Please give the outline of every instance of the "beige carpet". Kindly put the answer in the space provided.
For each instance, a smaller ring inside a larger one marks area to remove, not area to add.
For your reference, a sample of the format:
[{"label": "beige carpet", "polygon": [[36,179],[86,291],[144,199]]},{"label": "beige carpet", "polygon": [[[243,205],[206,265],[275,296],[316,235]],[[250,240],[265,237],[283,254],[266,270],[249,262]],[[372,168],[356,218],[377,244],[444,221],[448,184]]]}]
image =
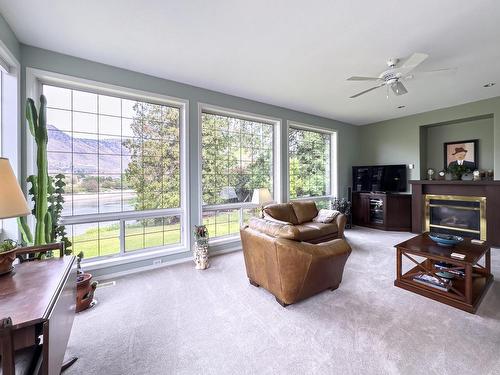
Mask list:
[{"label": "beige carpet", "polygon": [[[191,262],[117,279],[116,286],[98,289],[99,306],[78,315],[73,328],[67,355],[78,355],[80,359],[66,374],[338,374],[500,374],[500,282],[496,280],[475,316],[394,287],[395,257],[393,245],[411,236],[407,233],[384,232],[366,229],[347,230],[347,237],[353,248],[353,252],[347,263],[343,283],[335,292],[328,291],[285,309],[276,303],[274,297],[264,290],[249,285],[245,273],[242,252],[237,252],[212,258],[212,268],[206,271],[195,271]],[[500,249],[493,249],[493,272],[500,280]]]}]

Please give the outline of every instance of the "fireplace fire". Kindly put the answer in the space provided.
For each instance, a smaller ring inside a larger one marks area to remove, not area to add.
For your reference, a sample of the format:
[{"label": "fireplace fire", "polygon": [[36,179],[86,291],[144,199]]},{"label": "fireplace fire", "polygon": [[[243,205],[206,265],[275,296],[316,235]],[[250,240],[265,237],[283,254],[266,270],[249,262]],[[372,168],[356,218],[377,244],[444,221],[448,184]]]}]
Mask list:
[{"label": "fireplace fire", "polygon": [[447,195],[437,195],[427,194],[425,197],[425,207],[424,211],[425,225],[425,230],[438,233],[457,235],[465,237],[469,237],[477,239],[486,240],[486,197]]}]

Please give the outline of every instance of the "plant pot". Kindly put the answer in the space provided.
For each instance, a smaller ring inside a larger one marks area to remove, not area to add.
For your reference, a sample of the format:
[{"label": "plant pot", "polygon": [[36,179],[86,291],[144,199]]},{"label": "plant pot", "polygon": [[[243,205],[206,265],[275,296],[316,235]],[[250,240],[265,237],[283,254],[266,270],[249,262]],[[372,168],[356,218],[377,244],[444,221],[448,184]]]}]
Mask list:
[{"label": "plant pot", "polygon": [[16,258],[16,252],[17,248],[13,249],[2,253],[0,253],[0,275],[6,274],[12,271],[13,269],[12,263]]},{"label": "plant pot", "polygon": [[97,281],[92,282],[92,275],[88,273],[83,273],[78,275],[77,282],[77,290],[76,311],[77,313],[85,310],[89,308],[95,306],[96,302],[93,297],[94,297],[94,293],[97,286]]}]

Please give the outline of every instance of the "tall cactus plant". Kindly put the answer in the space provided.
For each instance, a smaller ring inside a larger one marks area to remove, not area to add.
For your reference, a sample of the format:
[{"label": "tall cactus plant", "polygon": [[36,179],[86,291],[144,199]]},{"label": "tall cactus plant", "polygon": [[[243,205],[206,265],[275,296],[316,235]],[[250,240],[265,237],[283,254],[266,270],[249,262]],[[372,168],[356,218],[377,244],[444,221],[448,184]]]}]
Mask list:
[{"label": "tall cactus plant", "polygon": [[66,237],[64,226],[59,226],[57,222],[59,220],[62,209],[64,189],[64,175],[57,175],[55,183],[48,173],[47,147],[48,139],[46,111],[47,102],[45,96],[41,94],[40,99],[40,109],[38,114],[33,99],[28,98],[26,104],[26,117],[30,132],[34,138],[36,143],[36,153],[37,175],[31,175],[27,178],[27,182],[31,184],[29,191],[34,203],[34,207],[32,212],[35,217],[35,233],[34,238],[25,217],[19,219],[20,228],[24,241],[29,244],[40,245],[46,244],[55,241],[58,237],[68,246],[72,245]]}]

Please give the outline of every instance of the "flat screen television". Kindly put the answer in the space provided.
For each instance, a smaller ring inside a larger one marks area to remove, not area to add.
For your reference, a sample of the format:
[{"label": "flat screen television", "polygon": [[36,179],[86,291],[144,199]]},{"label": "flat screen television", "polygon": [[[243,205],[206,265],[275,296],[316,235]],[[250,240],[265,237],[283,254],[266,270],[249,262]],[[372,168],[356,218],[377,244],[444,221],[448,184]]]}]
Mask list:
[{"label": "flat screen television", "polygon": [[353,181],[353,192],[407,192],[407,169],[405,164],[400,165],[367,166],[355,166],[352,171]]}]

